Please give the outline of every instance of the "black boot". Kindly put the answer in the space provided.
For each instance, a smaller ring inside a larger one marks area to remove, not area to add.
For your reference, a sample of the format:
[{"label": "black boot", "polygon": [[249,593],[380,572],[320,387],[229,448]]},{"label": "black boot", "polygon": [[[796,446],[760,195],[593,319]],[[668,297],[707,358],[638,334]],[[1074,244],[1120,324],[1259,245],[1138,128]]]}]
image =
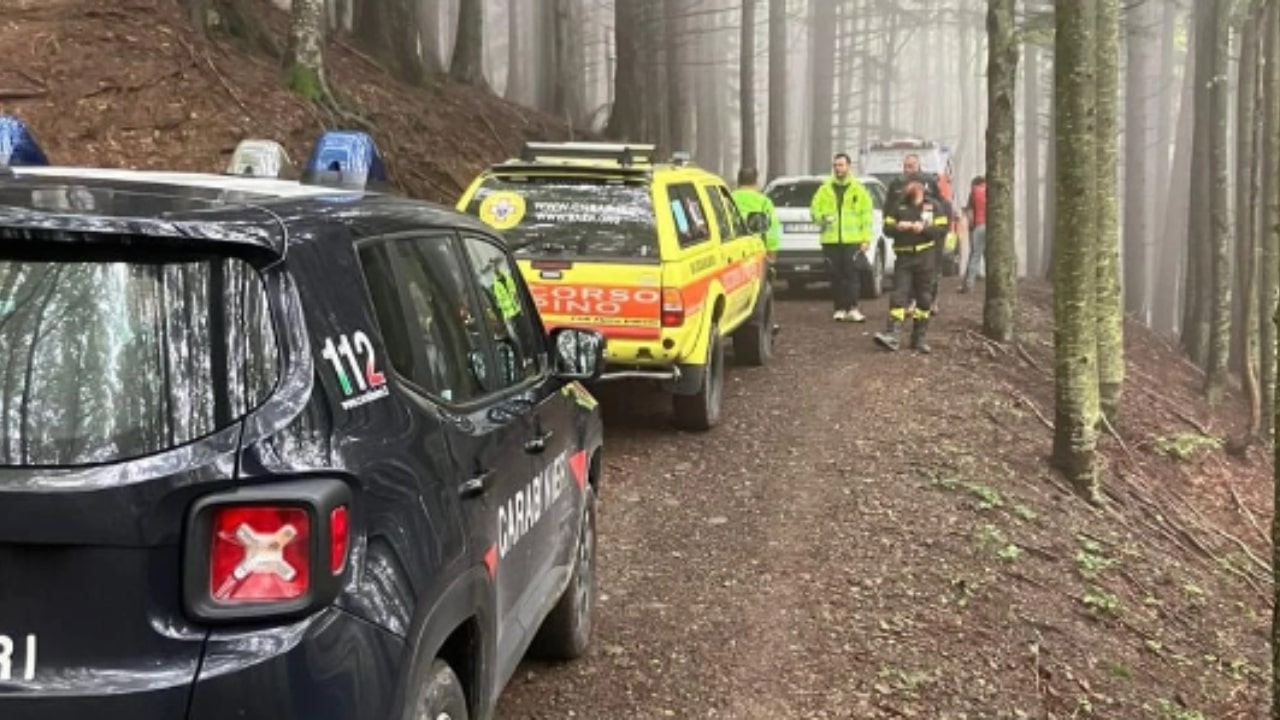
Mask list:
[{"label": "black boot", "polygon": [[901,331],[902,321],[893,318],[889,318],[886,329],[883,333],[877,333],[874,337],[875,342],[882,347],[890,351],[897,351],[900,346],[899,336]]},{"label": "black boot", "polygon": [[929,320],[928,318],[916,318],[913,323],[911,342],[912,349],[925,354],[931,353],[931,349],[927,341],[926,336]]}]

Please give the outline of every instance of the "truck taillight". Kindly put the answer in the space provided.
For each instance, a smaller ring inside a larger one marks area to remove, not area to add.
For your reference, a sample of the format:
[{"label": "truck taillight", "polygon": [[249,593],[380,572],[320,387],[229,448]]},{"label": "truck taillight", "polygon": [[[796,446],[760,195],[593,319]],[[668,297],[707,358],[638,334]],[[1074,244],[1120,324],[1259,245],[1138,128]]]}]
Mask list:
[{"label": "truck taillight", "polygon": [[665,288],[662,292],[661,323],[662,327],[682,327],[685,317],[685,313],[682,295],[678,289],[672,288]]},{"label": "truck taillight", "polygon": [[291,600],[304,596],[308,590],[312,559],[309,555],[310,524],[305,510],[296,508],[226,506],[213,511],[209,593],[216,602],[223,604]]},{"label": "truck taillight", "polygon": [[208,622],[232,622],[303,615],[330,605],[339,594],[352,551],[351,492],[349,485],[334,478],[269,481],[203,497],[191,509],[185,539],[183,585],[186,611],[197,619]]},{"label": "truck taillight", "polygon": [[348,510],[344,505],[333,509],[330,515],[330,571],[332,575],[340,575],[345,568],[348,551],[349,539],[349,525]]}]

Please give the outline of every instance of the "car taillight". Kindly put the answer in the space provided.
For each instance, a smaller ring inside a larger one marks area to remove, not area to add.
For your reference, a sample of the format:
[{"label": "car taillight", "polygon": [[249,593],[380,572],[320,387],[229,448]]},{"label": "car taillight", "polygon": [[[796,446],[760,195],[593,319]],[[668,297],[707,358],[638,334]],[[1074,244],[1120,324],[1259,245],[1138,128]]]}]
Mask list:
[{"label": "car taillight", "polygon": [[674,288],[665,288],[662,292],[661,325],[665,327],[679,327],[683,324],[685,317],[683,301],[680,291]]},{"label": "car taillight", "polygon": [[309,556],[310,524],[305,510],[296,508],[231,506],[215,509],[212,521],[213,528],[210,552],[210,595],[217,603],[228,604],[248,602],[293,600],[307,594],[311,572],[311,560]]},{"label": "car taillight", "polygon": [[191,616],[205,622],[231,622],[305,615],[334,603],[341,591],[353,544],[352,492],[348,483],[332,478],[275,479],[199,498],[191,508],[185,538],[183,584],[184,607]]},{"label": "car taillight", "polygon": [[345,567],[349,541],[349,525],[348,510],[344,505],[333,509],[330,515],[330,572],[334,575],[340,575]]}]

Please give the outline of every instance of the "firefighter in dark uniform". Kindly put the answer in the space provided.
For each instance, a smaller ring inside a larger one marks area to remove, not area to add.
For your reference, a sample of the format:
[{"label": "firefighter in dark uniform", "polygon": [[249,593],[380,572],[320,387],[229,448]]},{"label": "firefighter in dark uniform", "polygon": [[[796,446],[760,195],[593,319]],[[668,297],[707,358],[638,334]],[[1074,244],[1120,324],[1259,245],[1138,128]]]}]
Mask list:
[{"label": "firefighter in dark uniform", "polygon": [[[905,156],[903,162],[903,174],[890,184],[887,193],[886,207],[890,208],[902,201],[902,194],[907,184],[914,182],[920,183],[924,188],[927,201],[932,204],[936,212],[944,214],[950,219],[953,214],[950,204],[945,200],[936,175],[925,173],[921,170],[921,160],[917,154],[912,153]],[[934,276],[932,283],[933,313],[937,313],[938,288],[946,250],[946,242],[938,242],[935,247]]]},{"label": "firefighter in dark uniform", "polygon": [[926,337],[932,307],[937,259],[936,246],[944,242],[949,228],[949,217],[938,209],[932,199],[927,197],[923,182],[909,181],[899,195],[895,205],[887,206],[884,221],[885,233],[894,243],[895,262],[893,291],[890,301],[889,318],[885,332],[876,334],[875,342],[890,351],[898,351],[900,344],[899,336],[906,318],[907,306],[914,300],[911,348],[922,353],[931,352]]}]

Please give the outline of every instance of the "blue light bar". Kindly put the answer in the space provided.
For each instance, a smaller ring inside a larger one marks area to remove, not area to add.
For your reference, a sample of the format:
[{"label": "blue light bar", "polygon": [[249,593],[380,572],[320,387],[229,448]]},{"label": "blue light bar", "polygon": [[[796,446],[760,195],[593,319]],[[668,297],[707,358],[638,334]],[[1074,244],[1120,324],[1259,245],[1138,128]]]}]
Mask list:
[{"label": "blue light bar", "polygon": [[0,167],[33,166],[48,166],[49,162],[44,152],[39,146],[27,125],[21,120],[12,116],[0,115]]},{"label": "blue light bar", "polygon": [[325,132],[316,143],[304,170],[301,183],[348,189],[374,189],[386,185],[388,181],[384,163],[373,139],[369,134],[358,131],[333,130]]}]

